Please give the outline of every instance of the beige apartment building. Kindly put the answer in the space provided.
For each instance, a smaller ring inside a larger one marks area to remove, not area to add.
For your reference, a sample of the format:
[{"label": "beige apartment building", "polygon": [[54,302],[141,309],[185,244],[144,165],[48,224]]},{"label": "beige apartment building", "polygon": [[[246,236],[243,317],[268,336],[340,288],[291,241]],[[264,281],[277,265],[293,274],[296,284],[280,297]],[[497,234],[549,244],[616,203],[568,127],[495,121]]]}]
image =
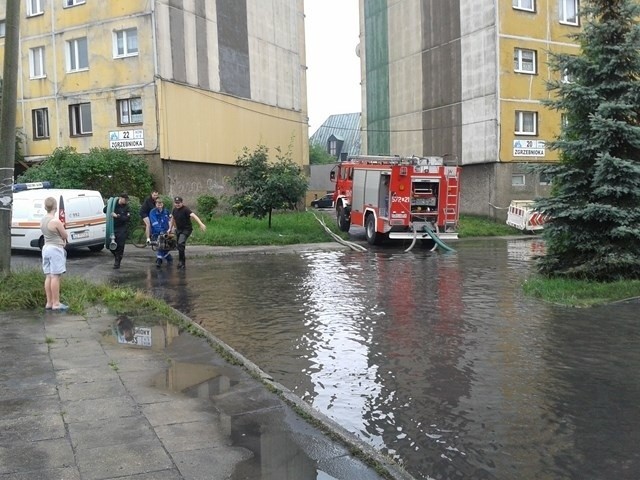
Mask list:
[{"label": "beige apartment building", "polygon": [[549,52],[578,52],[576,45],[568,36],[580,30],[579,0],[360,0],[361,22],[360,54],[362,69],[363,98],[362,105],[363,150],[369,154],[440,155],[463,166],[461,185],[462,212],[506,218],[506,208],[513,199],[531,199],[548,193],[548,180],[530,172],[529,165],[557,161],[557,153],[549,150],[547,143],[555,138],[561,127],[561,114],[545,108],[540,102],[549,96],[545,82],[557,76],[548,68]]},{"label": "beige apartment building", "polygon": [[[23,152],[27,163],[38,162],[58,148],[70,146],[83,153],[95,147],[124,149],[146,158],[162,192],[191,199],[206,193],[217,195],[225,191],[225,179],[233,170],[233,164],[245,146],[251,150],[260,144],[290,152],[294,161],[308,168],[308,131],[303,0],[22,0],[20,22],[20,67],[18,85],[17,126],[23,137]],[[0,36],[4,37],[6,0],[0,0]],[[4,55],[4,39],[0,37],[0,61]]]}]

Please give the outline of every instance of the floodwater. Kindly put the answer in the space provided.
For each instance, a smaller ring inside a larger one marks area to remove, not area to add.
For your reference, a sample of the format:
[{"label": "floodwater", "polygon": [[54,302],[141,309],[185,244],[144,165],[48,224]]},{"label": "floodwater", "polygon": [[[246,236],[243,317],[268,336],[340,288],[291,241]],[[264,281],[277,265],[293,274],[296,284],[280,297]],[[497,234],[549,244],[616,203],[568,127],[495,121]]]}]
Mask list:
[{"label": "floodwater", "polygon": [[575,309],[545,304],[524,296],[520,286],[530,272],[533,256],[545,248],[539,240],[496,240],[460,241],[452,254],[388,247],[363,253],[348,251],[313,251],[297,254],[255,254],[190,260],[186,273],[150,266],[141,271],[120,271],[122,282],[143,288],[164,299],[202,325],[318,409],[396,461],[417,479],[632,479],[640,478],[640,304],[630,302],[589,309]]}]

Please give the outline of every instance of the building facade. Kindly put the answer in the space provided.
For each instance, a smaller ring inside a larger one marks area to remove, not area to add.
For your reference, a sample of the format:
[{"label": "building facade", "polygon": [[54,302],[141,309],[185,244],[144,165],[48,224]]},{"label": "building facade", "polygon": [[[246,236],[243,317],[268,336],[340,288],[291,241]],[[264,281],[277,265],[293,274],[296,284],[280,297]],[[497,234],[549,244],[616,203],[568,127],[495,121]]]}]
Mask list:
[{"label": "building facade", "polygon": [[529,168],[533,164],[557,161],[557,153],[549,150],[546,142],[553,141],[561,129],[562,115],[543,106],[540,101],[550,97],[545,82],[558,76],[548,66],[549,52],[579,52],[570,35],[579,32],[578,0],[361,0],[361,41],[360,50],[363,91],[363,150],[370,154],[438,155],[463,166],[461,182],[461,210],[466,213],[506,218],[506,209],[512,199],[530,199],[547,194],[550,187],[547,181]]},{"label": "building facade", "polygon": [[[23,153],[27,162],[39,161],[57,148],[70,146],[83,153],[95,147],[123,148],[147,158],[160,191],[193,200],[200,194],[222,194],[227,188],[224,180],[233,172],[233,165],[245,147],[252,151],[259,145],[290,151],[294,161],[308,168],[308,131],[303,0],[21,0],[20,37],[20,62],[17,125],[23,136]],[[0,19],[4,16],[7,0],[0,0]],[[4,56],[4,41],[0,37],[0,56]],[[0,21],[0,36],[4,33],[4,20]]]}]

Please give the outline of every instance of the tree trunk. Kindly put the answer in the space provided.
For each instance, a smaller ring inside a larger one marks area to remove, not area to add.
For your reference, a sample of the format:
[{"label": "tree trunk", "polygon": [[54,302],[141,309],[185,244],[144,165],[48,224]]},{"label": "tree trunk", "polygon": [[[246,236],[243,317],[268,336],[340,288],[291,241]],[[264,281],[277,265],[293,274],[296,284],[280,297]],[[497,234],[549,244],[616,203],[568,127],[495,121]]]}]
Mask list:
[{"label": "tree trunk", "polygon": [[4,55],[2,107],[0,118],[0,279],[11,273],[11,219],[13,195],[12,190],[15,162],[15,149],[17,94],[17,84],[19,53],[19,37],[20,5],[23,0],[6,0],[6,29]]}]

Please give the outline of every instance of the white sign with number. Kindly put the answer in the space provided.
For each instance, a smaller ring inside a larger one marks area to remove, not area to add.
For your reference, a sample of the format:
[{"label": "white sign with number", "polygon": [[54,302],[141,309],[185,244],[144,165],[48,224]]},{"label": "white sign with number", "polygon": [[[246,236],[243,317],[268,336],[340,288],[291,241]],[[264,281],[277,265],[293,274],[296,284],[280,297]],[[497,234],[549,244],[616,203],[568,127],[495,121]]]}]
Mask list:
[{"label": "white sign with number", "polygon": [[530,140],[514,140],[513,145],[513,156],[518,157],[544,157],[546,149],[546,141]]},{"label": "white sign with number", "polygon": [[111,131],[109,134],[109,149],[140,149],[144,148],[144,131],[140,129],[138,130],[133,130]]}]

